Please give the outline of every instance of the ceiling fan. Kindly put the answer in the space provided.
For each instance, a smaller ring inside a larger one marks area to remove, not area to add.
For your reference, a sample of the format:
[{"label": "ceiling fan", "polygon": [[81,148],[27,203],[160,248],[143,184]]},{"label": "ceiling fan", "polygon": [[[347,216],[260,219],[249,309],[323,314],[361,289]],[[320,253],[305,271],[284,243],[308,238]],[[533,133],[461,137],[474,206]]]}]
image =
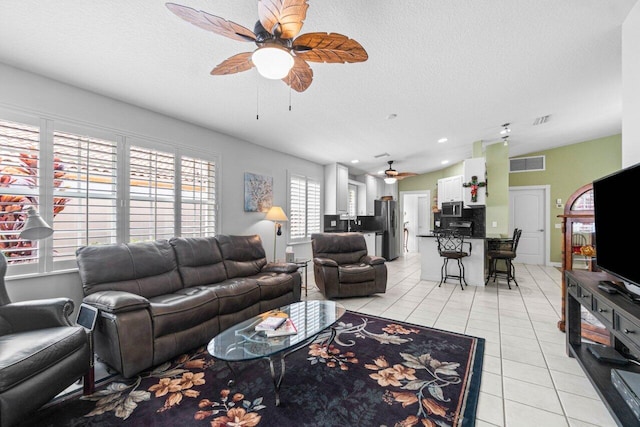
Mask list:
[{"label": "ceiling fan", "polygon": [[394,184],[397,180],[401,180],[408,177],[417,176],[417,173],[409,172],[399,172],[393,168],[393,159],[387,162],[389,166],[384,172],[385,176],[384,181],[388,184]]},{"label": "ceiling fan", "polygon": [[368,54],[358,42],[342,34],[317,32],[303,34],[296,37],[300,31],[308,8],[307,0],[258,0],[258,18],[253,31],[243,26],[214,15],[185,6],[166,2],[166,7],[177,16],[201,28],[238,41],[255,43],[258,47],[255,51],[239,53],[227,59],[218,65],[211,71],[211,75],[221,75],[232,74],[248,70],[256,66],[260,74],[270,79],[281,79],[295,91],[304,92],[313,81],[313,72],[307,62],[346,63],[365,62],[368,58]]}]

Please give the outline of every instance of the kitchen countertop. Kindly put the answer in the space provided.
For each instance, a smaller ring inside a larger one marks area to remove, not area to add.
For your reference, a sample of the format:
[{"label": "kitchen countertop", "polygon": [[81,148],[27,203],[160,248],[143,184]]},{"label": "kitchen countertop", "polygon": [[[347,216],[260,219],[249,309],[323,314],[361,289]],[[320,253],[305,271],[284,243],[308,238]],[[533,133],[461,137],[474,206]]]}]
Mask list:
[{"label": "kitchen countertop", "polygon": [[349,232],[368,233],[381,233],[384,231],[380,229],[376,229],[378,230],[353,230],[349,231],[343,230],[326,230],[323,232],[328,233],[344,233]]},{"label": "kitchen countertop", "polygon": [[[465,239],[476,239],[483,240],[494,239],[495,237],[475,236],[465,236]],[[434,238],[437,236],[434,234],[420,234],[416,236],[419,237],[425,237],[430,238]]]}]

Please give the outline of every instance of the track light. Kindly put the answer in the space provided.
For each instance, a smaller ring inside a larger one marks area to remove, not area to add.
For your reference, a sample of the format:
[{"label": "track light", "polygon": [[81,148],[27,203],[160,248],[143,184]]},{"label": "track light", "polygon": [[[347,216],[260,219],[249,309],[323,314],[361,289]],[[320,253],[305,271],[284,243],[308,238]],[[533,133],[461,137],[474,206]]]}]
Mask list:
[{"label": "track light", "polygon": [[511,131],[511,129],[509,127],[510,123],[506,123],[502,125],[503,129],[500,132],[501,135],[506,135],[510,133]]},{"label": "track light", "polygon": [[504,142],[503,143],[504,146],[508,146],[509,145],[508,140],[509,136],[507,135],[508,136],[503,136],[502,138]]}]

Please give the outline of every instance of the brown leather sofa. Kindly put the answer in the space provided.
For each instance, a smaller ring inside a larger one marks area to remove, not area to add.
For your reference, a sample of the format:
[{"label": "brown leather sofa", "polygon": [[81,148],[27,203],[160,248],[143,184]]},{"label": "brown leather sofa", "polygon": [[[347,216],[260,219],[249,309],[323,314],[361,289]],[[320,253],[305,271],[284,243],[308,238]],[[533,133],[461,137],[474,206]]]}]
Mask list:
[{"label": "brown leather sofa", "polygon": [[89,373],[92,358],[88,333],[81,327],[73,325],[69,318],[74,306],[72,300],[65,298],[55,298],[11,303],[5,288],[4,279],[7,266],[5,257],[0,253],[0,426],[8,427],[17,423],[30,413],[49,401],[79,378]]},{"label": "brown leather sofa", "polygon": [[103,362],[129,378],[143,370],[164,362],[182,353],[207,343],[218,333],[234,324],[266,311],[300,300],[301,278],[296,265],[285,263],[267,263],[260,236],[236,236],[220,235],[216,237],[190,238],[173,238],[169,240],[112,245],[100,245],[83,247],[77,250],[76,257],[85,295],[84,302],[97,307],[100,311],[94,335],[95,351]]},{"label": "brown leather sofa", "polygon": [[312,245],[315,283],[326,298],[334,298],[362,296],[386,292],[387,270],[384,258],[376,256],[368,256],[366,242],[363,235],[359,233],[318,233],[312,235]]}]

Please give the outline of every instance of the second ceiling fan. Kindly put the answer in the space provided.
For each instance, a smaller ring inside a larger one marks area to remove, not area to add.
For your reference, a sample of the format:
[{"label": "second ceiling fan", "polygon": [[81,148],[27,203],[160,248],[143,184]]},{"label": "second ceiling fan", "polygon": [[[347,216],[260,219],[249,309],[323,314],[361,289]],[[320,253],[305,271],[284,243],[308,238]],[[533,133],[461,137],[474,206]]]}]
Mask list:
[{"label": "second ceiling fan", "polygon": [[391,160],[387,162],[389,166],[384,172],[385,176],[384,181],[388,184],[394,184],[397,180],[401,180],[408,177],[417,176],[417,173],[409,172],[399,172],[393,168],[393,162],[395,161]]}]

